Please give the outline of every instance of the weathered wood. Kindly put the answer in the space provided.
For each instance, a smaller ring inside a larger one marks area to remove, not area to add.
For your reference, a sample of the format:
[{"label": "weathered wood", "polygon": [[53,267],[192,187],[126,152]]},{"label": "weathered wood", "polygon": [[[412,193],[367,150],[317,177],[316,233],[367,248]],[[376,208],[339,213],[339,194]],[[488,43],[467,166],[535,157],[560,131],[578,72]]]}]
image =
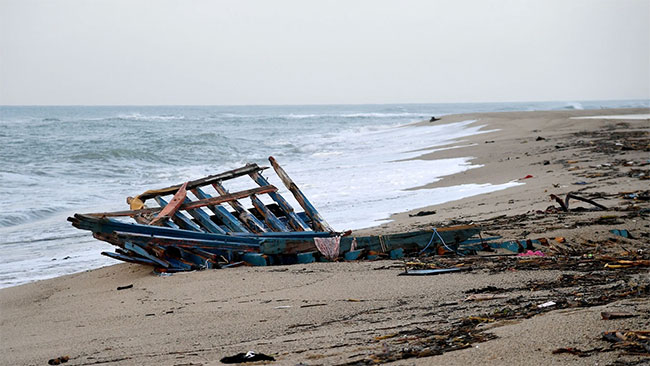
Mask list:
[{"label": "weathered wood", "polygon": [[[204,212],[201,208],[196,209],[190,209],[186,211],[208,232],[224,234],[227,232],[213,222],[208,214]],[[191,203],[192,201],[186,197],[185,199],[185,203]]]},{"label": "weathered wood", "polygon": [[[176,211],[171,217],[174,222],[184,229],[192,230],[202,232],[204,231],[190,219],[181,212]],[[166,200],[159,196],[153,197],[159,205],[164,208],[167,204]],[[154,224],[149,226],[155,226]]]},{"label": "weathered wood", "polygon": [[214,240],[223,241],[234,244],[253,245],[259,246],[259,238],[251,234],[247,235],[237,236],[209,233],[163,227],[121,222],[110,218],[102,218],[81,214],[75,214],[74,217],[68,218],[74,227],[84,230],[92,231],[95,234],[110,234],[116,232],[123,232],[153,236],[159,235],[173,238],[188,239]]},{"label": "weathered wood", "polygon": [[147,259],[138,257],[130,256],[125,254],[109,252],[101,252],[101,254],[108,257],[126,262],[138,264],[154,266],[158,265],[154,262]]},{"label": "weathered wood", "polygon": [[264,218],[264,220],[268,227],[272,228],[275,231],[280,231],[284,232],[289,231],[287,227],[267,208],[261,200],[254,195],[250,196],[253,205],[256,209]]},{"label": "weathered wood", "polygon": [[[254,216],[237,200],[231,200],[227,202],[229,203],[237,213],[241,222],[245,224],[252,232],[257,233],[263,233],[267,231],[264,227],[264,224],[260,221]],[[215,189],[220,195],[225,196],[230,194],[223,185],[219,181],[212,184]]]},{"label": "weathered wood", "polygon": [[279,165],[273,157],[269,157],[269,161],[279,177],[285,185],[294,196],[298,202],[303,208],[306,214],[311,218],[314,230],[319,231],[325,231],[334,232],[330,225],[326,222],[301,191],[284,170]]},{"label": "weathered wood", "polygon": [[169,203],[163,207],[161,211],[157,214],[155,218],[149,222],[149,225],[160,225],[164,221],[173,216],[178,210],[181,205],[184,201],[186,197],[186,193],[187,181],[179,189],[175,194]]},{"label": "weathered wood", "polygon": [[[212,198],[208,199],[195,201],[190,204],[182,204],[178,210],[184,210],[193,209],[210,205],[214,205],[222,203],[247,197],[253,194],[264,194],[277,191],[276,186],[270,186],[266,187],[260,187]],[[159,212],[163,208],[159,207],[153,208],[145,208],[138,210],[131,210],[110,212],[92,213],[84,214],[86,215],[98,217],[132,217],[135,215],[146,214]]]},{"label": "weathered wood", "polygon": [[142,247],[136,244],[126,241],[124,244],[124,248],[133,252],[140,256],[145,258],[165,268],[169,268],[170,264],[154,255],[153,255],[148,252]]},{"label": "weathered wood", "polygon": [[[232,179],[237,177],[246,175],[252,172],[267,169],[267,167],[260,167],[256,164],[247,164],[246,166],[218,174],[187,182],[186,189],[191,189],[211,184],[215,182]],[[160,189],[146,191],[137,197],[143,202],[148,199],[156,196],[174,194],[182,185],[176,185]]]},{"label": "weathered wood", "polygon": [[[295,213],[293,208],[282,196],[275,192],[272,192],[268,195],[275,201],[286,216],[289,224],[296,231],[300,231],[311,230],[311,228]],[[272,185],[257,171],[249,174],[253,180],[261,186],[268,186]]]},{"label": "weathered wood", "polygon": [[[240,232],[249,232],[230,212],[223,207],[219,205],[209,205],[207,206],[231,231]],[[199,188],[195,188],[190,191],[198,198],[201,199],[208,199],[213,197]]]}]

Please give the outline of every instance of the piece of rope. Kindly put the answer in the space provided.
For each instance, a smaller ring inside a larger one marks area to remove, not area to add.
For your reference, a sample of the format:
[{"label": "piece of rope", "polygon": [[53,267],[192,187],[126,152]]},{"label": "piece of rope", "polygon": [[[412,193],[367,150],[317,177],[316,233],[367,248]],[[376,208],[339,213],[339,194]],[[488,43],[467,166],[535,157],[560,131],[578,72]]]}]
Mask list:
[{"label": "piece of rope", "polygon": [[442,237],[439,233],[436,228],[433,228],[433,233],[431,239],[427,245],[424,249],[421,250],[419,254],[421,254],[430,246],[433,241],[434,237],[437,235],[440,240],[442,244],[446,249],[455,253],[460,256],[464,256],[464,255],[457,251],[452,249],[448,246],[447,245]]},{"label": "piece of rope", "polygon": [[379,239],[382,251],[382,252],[386,253],[387,252],[387,248],[385,244],[384,237],[381,235],[379,235]]}]

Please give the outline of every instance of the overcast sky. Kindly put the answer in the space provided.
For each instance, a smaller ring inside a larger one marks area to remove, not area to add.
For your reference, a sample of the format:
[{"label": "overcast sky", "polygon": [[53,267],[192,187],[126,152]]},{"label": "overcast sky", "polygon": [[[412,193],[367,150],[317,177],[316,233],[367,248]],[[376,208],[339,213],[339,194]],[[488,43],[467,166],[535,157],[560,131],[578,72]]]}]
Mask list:
[{"label": "overcast sky", "polygon": [[147,105],[317,104],[406,103],[638,99],[650,99],[650,0],[469,1],[300,1],[119,1],[54,1],[0,0],[0,104]]}]

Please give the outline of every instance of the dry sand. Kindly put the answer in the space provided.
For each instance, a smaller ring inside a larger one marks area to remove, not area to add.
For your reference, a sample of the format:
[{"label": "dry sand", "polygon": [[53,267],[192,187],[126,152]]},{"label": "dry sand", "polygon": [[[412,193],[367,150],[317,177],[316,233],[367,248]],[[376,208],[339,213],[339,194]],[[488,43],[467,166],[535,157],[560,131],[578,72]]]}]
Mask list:
[{"label": "dry sand", "polygon": [[[650,330],[650,301],[645,292],[623,292],[650,280],[647,269],[602,270],[602,266],[585,268],[532,267],[527,269],[507,264],[504,271],[489,258],[482,258],[471,272],[422,277],[397,276],[404,264],[389,260],[230,269],[177,274],[166,277],[155,276],[147,267],[123,264],[0,290],[0,363],[5,365],[46,364],[50,359],[68,354],[70,365],[111,364],[217,365],[221,357],[251,350],[273,355],[281,365],[360,364],[381,361],[422,346],[423,335],[455,329],[472,316],[480,318],[506,307],[524,310],[550,300],[583,301],[583,305],[545,311],[538,315],[484,320],[461,328],[492,340],[471,342],[471,347],[433,356],[394,361],[401,365],[504,365],[604,365],[648,362],[647,356],[626,355],[624,350],[609,350],[610,344],[602,340],[601,332],[618,329]],[[359,232],[393,232],[454,222],[477,222],[488,231],[512,239],[565,236],[566,246],[617,255],[625,250],[645,257],[650,249],[650,222],[640,210],[649,208],[648,201],[627,199],[618,192],[649,191],[648,168],[648,133],[650,125],[647,119],[569,119],[578,116],[648,114],[648,109],[619,110],[500,113],[444,116],[437,124],[473,119],[492,132],[455,142],[454,146],[471,146],[440,151],[422,156],[422,160],[471,155],[483,167],[445,178],[426,187],[430,188],[469,183],[502,183],[533,175],[522,186],[394,215],[394,222]],[[558,205],[549,199],[549,194],[562,195],[576,191],[613,209],[593,212],[589,204],[571,202],[571,207],[584,207],[588,210],[564,213],[546,209]],[[484,301],[467,301],[468,291],[484,289],[490,285],[506,297]],[[551,352],[566,347],[604,350],[584,357]],[[617,320],[601,320],[600,311],[630,311],[636,317]],[[616,238],[608,231],[613,228],[629,229],[636,239]],[[639,147],[637,141],[645,142],[645,149],[624,149],[615,143]],[[436,211],[433,215],[409,216],[423,210]],[[132,288],[117,291],[117,287],[133,284]],[[556,259],[559,253],[542,248]],[[602,294],[599,306],[591,306]]]}]

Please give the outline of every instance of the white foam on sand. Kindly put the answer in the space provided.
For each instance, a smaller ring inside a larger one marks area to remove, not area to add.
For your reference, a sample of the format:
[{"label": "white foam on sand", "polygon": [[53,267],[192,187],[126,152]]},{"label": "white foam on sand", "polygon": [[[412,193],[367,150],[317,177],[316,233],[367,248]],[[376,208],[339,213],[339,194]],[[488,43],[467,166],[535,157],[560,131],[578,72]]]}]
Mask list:
[{"label": "white foam on sand", "polygon": [[650,119],[650,114],[630,114],[628,115],[611,115],[593,116],[571,117],[571,119],[630,119],[637,120]]},{"label": "white foam on sand", "polygon": [[[303,142],[308,146],[315,146],[315,151],[298,159],[280,162],[319,211],[336,230],[359,229],[384,223],[391,214],[397,213],[508,188],[521,184],[517,182],[493,182],[499,184],[468,184],[432,189],[414,189],[439,180],[445,176],[480,167],[471,163],[473,157],[460,157],[434,160],[417,159],[421,155],[449,147],[450,142],[461,145],[464,137],[489,132],[472,120],[442,125],[389,127],[371,131],[350,132],[323,137],[306,137]],[[291,196],[273,174],[265,174],[273,184],[280,188],[283,196],[291,201]]]}]

